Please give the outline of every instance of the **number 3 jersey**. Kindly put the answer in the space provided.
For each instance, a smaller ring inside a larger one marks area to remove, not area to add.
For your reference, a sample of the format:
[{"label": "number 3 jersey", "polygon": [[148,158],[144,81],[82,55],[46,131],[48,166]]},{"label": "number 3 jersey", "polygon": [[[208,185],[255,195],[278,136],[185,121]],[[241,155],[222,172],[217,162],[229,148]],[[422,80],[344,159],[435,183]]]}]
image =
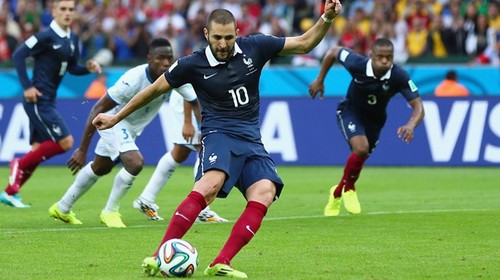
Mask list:
[{"label": "number 3 jersey", "polygon": [[391,98],[397,93],[401,93],[408,102],[420,96],[418,90],[406,71],[401,67],[394,64],[392,68],[383,76],[379,78],[375,77],[372,65],[372,60],[366,57],[360,55],[347,48],[342,48],[338,55],[338,60],[347,70],[351,74],[352,79],[348,89],[346,97],[339,106],[340,108],[345,107],[355,111],[366,119],[377,121],[384,122],[386,118],[386,108]]},{"label": "number 3 jersey", "polygon": [[221,132],[226,133],[234,137],[251,141],[260,141],[259,120],[259,82],[262,69],[268,60],[276,56],[283,49],[285,38],[281,38],[259,34],[252,36],[237,38],[234,47],[233,56],[226,62],[217,61],[208,46],[204,49],[197,51],[191,55],[181,58],[173,64],[165,74],[168,83],[175,88],[188,82],[192,84],[202,107],[202,136],[214,132]]},{"label": "number 3 jersey", "polygon": [[[115,114],[122,108],[138,93],[145,88],[153,83],[154,81],[149,74],[148,69],[148,64],[142,64],[129,70],[120,77],[113,86],[108,89],[107,94],[117,105],[107,113]],[[172,91],[177,91],[182,97],[188,101],[192,101],[196,100],[196,95],[190,83],[183,86],[161,95],[120,121],[119,126],[124,127],[125,125],[133,137],[140,135],[143,130],[154,118],[165,101],[169,98]]]}]

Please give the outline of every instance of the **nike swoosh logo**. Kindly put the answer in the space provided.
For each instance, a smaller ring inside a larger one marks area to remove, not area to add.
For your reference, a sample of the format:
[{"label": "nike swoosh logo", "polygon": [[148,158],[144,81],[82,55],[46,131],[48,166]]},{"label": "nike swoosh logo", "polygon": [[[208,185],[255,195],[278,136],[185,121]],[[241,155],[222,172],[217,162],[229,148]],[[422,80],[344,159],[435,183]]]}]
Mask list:
[{"label": "nike swoosh logo", "polygon": [[218,74],[218,72],[215,73],[207,76],[207,75],[202,76],[205,78],[203,79],[208,79]]},{"label": "nike swoosh logo", "polygon": [[180,213],[181,212],[176,211],[174,215],[177,216],[179,216],[186,220],[190,222],[190,221],[187,217]]},{"label": "nike swoosh logo", "polygon": [[253,234],[251,235],[255,235],[255,234],[251,229],[249,225],[246,225],[245,228],[251,233]]},{"label": "nike swoosh logo", "polygon": [[62,47],[62,44],[57,44],[52,46],[54,50],[58,49]]},{"label": "nike swoosh logo", "polygon": [[360,84],[364,84],[364,82],[360,81],[359,80],[355,78],[354,81],[355,83]]},{"label": "nike swoosh logo", "polygon": [[16,176],[18,172],[19,165],[18,162],[15,162],[13,167],[12,170],[12,171],[9,176],[9,185],[13,185],[15,182]]}]

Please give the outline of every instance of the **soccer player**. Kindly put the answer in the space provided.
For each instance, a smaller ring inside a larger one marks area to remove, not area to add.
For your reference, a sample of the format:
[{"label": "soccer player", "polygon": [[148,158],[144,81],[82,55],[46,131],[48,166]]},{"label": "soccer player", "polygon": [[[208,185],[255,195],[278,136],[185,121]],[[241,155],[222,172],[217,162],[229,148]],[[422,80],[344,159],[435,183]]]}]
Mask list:
[{"label": "soccer player", "polygon": [[393,64],[394,52],[394,47],[390,40],[383,38],[379,38],[371,45],[371,54],[369,58],[360,55],[347,48],[333,47],[327,52],[323,60],[319,74],[309,86],[310,97],[314,98],[319,92],[322,99],[324,92],[324,80],[331,66],[338,60],[347,70],[353,78],[348,88],[346,98],[337,106],[337,120],[340,130],[351,148],[351,153],[345,166],[343,176],[338,185],[333,186],[330,191],[329,200],[324,210],[324,216],[339,216],[342,200],[347,211],[353,214],[359,214],[361,209],[356,192],[355,183],[359,176],[366,160],[374,150],[379,140],[380,133],[386,121],[386,109],[390,99],[398,93],[402,94],[412,108],[412,113],[407,123],[398,128],[397,135],[408,144],[413,140],[415,127],[420,124],[424,116],[424,109],[417,87],[410,78],[407,72],[400,66]]},{"label": "soccer player", "polygon": [[[201,116],[193,118],[192,110],[189,106],[185,109],[184,107],[190,103],[184,103],[184,99],[175,91],[172,92],[168,103],[172,112],[172,117],[167,124],[169,131],[174,132],[172,136],[174,145],[173,149],[161,157],[151,177],[140,196],[133,202],[133,206],[148,217],[151,220],[164,220],[158,214],[159,207],[155,202],[157,195],[162,189],[173,174],[178,165],[185,161],[192,151],[198,152],[200,148],[199,139],[200,138],[199,125],[196,120],[201,118]],[[228,220],[221,217],[207,205],[207,207],[201,211],[197,218],[198,222],[216,223],[219,222],[227,222]],[[196,176],[199,160],[197,160],[194,169],[194,176]]]},{"label": "soccer player", "polygon": [[[173,61],[173,52],[169,40],[158,38],[151,41],[147,58],[147,63],[134,67],[123,74],[112,87],[108,89],[107,94],[99,99],[92,109],[87,120],[80,145],[73,153],[67,164],[74,174],[78,173],[73,183],[60,200],[52,205],[49,210],[50,216],[70,224],[78,224],[82,223],[71,210],[73,206],[80,197],[93,186],[100,177],[108,174],[117,163],[121,162],[123,166],[116,175],[107,203],[100,215],[100,221],[109,227],[120,228],[126,227],[121,218],[119,211],[120,201],[125,195],[142,169],[144,161],[135,140],[156,115],[163,104],[173,90],[169,89],[136,112],[127,117],[111,129],[99,131],[100,138],[96,146],[94,160],[85,165],[88,147],[96,130],[91,122],[96,115],[103,112],[118,112],[134,95],[151,84],[169,68]],[[190,84],[186,84],[176,89],[184,99],[191,103],[195,110],[200,110],[196,95]]]},{"label": "soccer player", "polygon": [[[54,0],[52,8],[53,21],[47,29],[30,37],[21,45],[17,48],[13,55],[13,61],[21,84],[24,90],[24,96],[23,105],[30,122],[30,143],[33,149],[20,159],[14,158],[10,164],[10,174],[7,188],[0,195],[0,203],[20,208],[30,207],[23,203],[19,193],[21,187],[28,180],[40,163],[51,158],[56,155],[64,153],[72,148],[74,140],[65,122],[56,109],[56,100],[57,90],[66,72],[76,75],[83,75],[92,72],[102,72],[99,64],[92,60],[87,61],[86,67],[78,64],[79,56],[79,39],[76,34],[71,31],[70,26],[73,22],[75,11],[75,0]],[[31,81],[28,76],[26,62],[26,57],[32,57],[35,62]]]},{"label": "soccer player", "polygon": [[[278,55],[309,53],[323,38],[341,7],[339,0],[326,0],[324,13],[314,26],[303,34],[295,37],[278,37],[259,34],[246,37],[239,37],[235,19],[232,13],[224,9],[217,9],[210,13],[203,33],[210,44],[206,48],[176,61],[163,76],[156,80],[154,84],[139,93],[119,112],[114,115],[99,114],[92,123],[99,129],[106,129],[112,126],[166,90],[188,83],[192,84],[198,96],[202,109],[202,139],[200,155],[200,164],[193,190],[174,212],[160,245],[171,238],[182,238],[191,227],[200,211],[217,197],[225,198],[234,186],[242,193],[247,202],[245,209],[234,225],[229,237],[220,252],[203,273],[209,276],[222,276],[238,278],[247,278],[246,273],[233,269],[230,264],[235,255],[252,239],[259,229],[269,207],[279,196],[283,187],[283,182],[277,173],[275,164],[262,144],[259,126],[259,83],[261,71],[267,61]],[[153,275],[158,272],[157,249],[153,256],[145,259],[143,264],[146,273]]]}]

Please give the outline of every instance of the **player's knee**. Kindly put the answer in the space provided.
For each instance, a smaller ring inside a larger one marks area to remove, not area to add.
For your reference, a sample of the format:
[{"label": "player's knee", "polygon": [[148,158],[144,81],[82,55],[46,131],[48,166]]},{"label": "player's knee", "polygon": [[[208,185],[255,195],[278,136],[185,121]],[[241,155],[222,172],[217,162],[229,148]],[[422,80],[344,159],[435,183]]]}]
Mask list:
[{"label": "player's knee", "polygon": [[112,164],[104,164],[96,163],[96,161],[94,161],[91,165],[92,170],[96,176],[103,176],[110,173],[113,168],[114,165]]},{"label": "player's knee", "polygon": [[188,148],[183,146],[178,145],[174,145],[174,147],[171,153],[172,157],[177,163],[181,163],[185,161],[188,157],[191,152],[192,151]]},{"label": "player's knee", "polygon": [[142,171],[144,164],[144,162],[142,158],[139,161],[139,159],[136,161],[130,162],[124,165],[125,168],[131,175],[136,176]]},{"label": "player's knee", "polygon": [[354,153],[358,156],[364,158],[368,157],[369,155],[369,150],[367,149],[365,150],[354,150],[353,153]]},{"label": "player's knee", "polygon": [[74,143],[74,137],[73,139],[72,135],[70,135],[58,142],[61,147],[64,151],[68,151],[69,150],[73,147]]},{"label": "player's knee", "polygon": [[276,187],[274,183],[268,180],[261,180],[248,188],[246,194],[247,200],[252,201],[256,201],[268,207],[272,204],[275,198],[276,194]]},{"label": "player's knee", "polygon": [[369,153],[370,155],[369,145],[356,145],[352,147],[352,152],[361,157],[368,157]]}]

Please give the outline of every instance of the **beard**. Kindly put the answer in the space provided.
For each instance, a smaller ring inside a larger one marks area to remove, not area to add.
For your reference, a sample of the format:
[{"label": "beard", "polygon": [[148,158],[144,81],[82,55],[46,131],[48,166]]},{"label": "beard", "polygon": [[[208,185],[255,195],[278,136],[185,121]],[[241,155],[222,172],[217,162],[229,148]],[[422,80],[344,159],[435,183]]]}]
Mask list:
[{"label": "beard", "polygon": [[212,52],[217,60],[221,62],[226,62],[230,60],[234,51],[234,46],[231,48],[227,48],[223,50],[220,49],[218,50],[211,47],[210,47]]}]

